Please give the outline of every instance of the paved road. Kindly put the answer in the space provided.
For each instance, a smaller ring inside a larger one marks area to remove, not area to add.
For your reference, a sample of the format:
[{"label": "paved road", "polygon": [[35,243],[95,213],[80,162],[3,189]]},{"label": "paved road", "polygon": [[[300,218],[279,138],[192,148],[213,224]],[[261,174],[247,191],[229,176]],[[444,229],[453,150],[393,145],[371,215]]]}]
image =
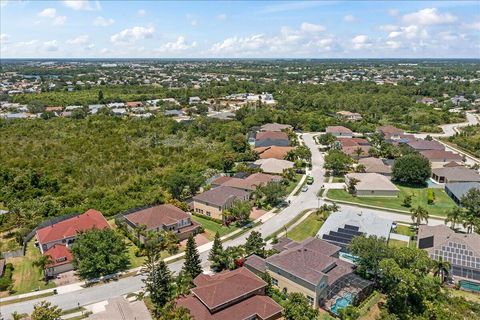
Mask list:
[{"label": "paved road", "polygon": [[442,125],[439,127],[443,129],[443,133],[439,133],[427,134],[424,133],[420,134],[416,134],[414,135],[415,137],[424,139],[428,134],[432,137],[447,137],[455,135],[458,132],[457,129],[463,127],[470,125],[474,125],[479,123],[478,117],[474,114],[470,112],[466,113],[467,122]]},{"label": "paved road", "polygon": [[[142,276],[137,276],[124,278],[119,280],[76,291],[70,292],[35,300],[3,306],[0,311],[6,319],[10,319],[10,314],[15,311],[22,313],[30,313],[33,309],[33,304],[42,300],[47,300],[65,310],[75,308],[78,304],[83,305],[88,305],[132,292],[138,291],[142,289],[143,284],[141,280]],[[312,153],[312,169],[310,173],[314,178],[314,182],[306,192],[302,192],[297,196],[290,197],[291,204],[282,210],[276,215],[255,228],[253,230],[261,232],[262,236],[266,237],[281,228],[304,210],[318,207],[318,206],[324,203],[316,197],[323,183],[324,172],[323,165],[323,157],[313,139],[316,133],[307,133],[302,135],[306,146],[309,147]],[[388,212],[345,205],[340,205],[341,211],[353,212],[357,213],[366,212],[371,212],[399,221],[411,222],[410,216]],[[232,246],[243,244],[251,231],[224,243],[224,247]],[[173,272],[177,272],[182,268],[183,261],[179,261],[168,265]],[[208,271],[208,251],[200,253],[204,268]],[[443,223],[443,220],[430,219],[429,224],[434,225]]]}]

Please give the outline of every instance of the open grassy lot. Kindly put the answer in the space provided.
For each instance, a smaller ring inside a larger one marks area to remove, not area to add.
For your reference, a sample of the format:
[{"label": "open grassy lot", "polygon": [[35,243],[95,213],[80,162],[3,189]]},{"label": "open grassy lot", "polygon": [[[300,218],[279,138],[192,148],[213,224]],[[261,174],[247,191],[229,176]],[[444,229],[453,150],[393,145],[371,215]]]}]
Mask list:
[{"label": "open grassy lot", "polygon": [[323,224],[324,221],[318,217],[315,213],[311,213],[307,218],[298,225],[288,232],[288,238],[289,238],[295,241],[302,241],[310,237],[314,237]]},{"label": "open grassy lot", "polygon": [[218,223],[201,217],[195,216],[192,215],[192,219],[200,224],[204,227],[206,235],[208,239],[213,240],[216,232],[218,231],[221,237],[222,236],[223,236],[234,231],[239,228],[236,227],[232,224],[228,227]]},{"label": "open grassy lot", "polygon": [[39,268],[32,265],[33,262],[39,259],[41,255],[39,250],[34,246],[34,241],[30,241],[27,246],[27,249],[24,257],[19,257],[10,259],[6,262],[11,262],[14,267],[13,276],[14,286],[13,288],[16,294],[27,293],[38,289],[41,290],[55,287],[55,284],[51,281],[46,284],[43,279],[43,272]]},{"label": "open grassy lot", "polygon": [[356,203],[381,207],[405,211],[405,212],[409,212],[409,208],[403,207],[403,199],[408,195],[412,195],[412,207],[421,206],[428,210],[429,214],[440,216],[446,216],[449,210],[457,206],[452,199],[446,194],[444,190],[438,189],[434,189],[435,199],[434,204],[430,205],[427,202],[427,192],[428,188],[419,188],[396,185],[400,190],[400,195],[394,198],[378,197],[354,197],[344,190],[329,190],[328,195],[329,199],[348,201]]}]

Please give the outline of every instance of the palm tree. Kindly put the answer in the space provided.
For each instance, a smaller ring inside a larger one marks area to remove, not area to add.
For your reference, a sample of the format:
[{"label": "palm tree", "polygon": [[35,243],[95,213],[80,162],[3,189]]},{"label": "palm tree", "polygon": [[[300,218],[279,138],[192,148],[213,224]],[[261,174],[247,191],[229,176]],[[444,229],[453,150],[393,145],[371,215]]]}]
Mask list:
[{"label": "palm tree", "polygon": [[428,223],[429,213],[427,210],[420,206],[416,207],[418,208],[413,208],[410,210],[411,214],[411,218],[412,220],[415,224],[418,230],[419,225],[421,224],[422,220],[425,220],[426,223]]},{"label": "palm tree", "polygon": [[19,313],[16,311],[14,311],[11,315],[13,320],[20,320],[25,317],[24,316],[24,315]]},{"label": "palm tree", "polygon": [[432,270],[434,274],[434,276],[440,276],[441,282],[443,283],[445,279],[449,274],[451,269],[451,263],[443,259],[443,257],[439,257],[439,260],[434,260],[433,262],[433,266]]},{"label": "palm tree", "polygon": [[168,253],[173,254],[177,252],[178,250],[178,246],[179,240],[177,236],[171,231],[166,231],[168,232],[163,232],[162,237],[162,244],[165,249]]},{"label": "palm tree", "polygon": [[359,173],[364,173],[366,172],[366,168],[365,165],[361,164],[359,164],[355,167],[355,171]]},{"label": "palm tree", "polygon": [[354,152],[358,159],[360,158],[360,157],[364,152],[362,148],[361,147],[357,147],[354,151]]},{"label": "palm tree", "polygon": [[476,217],[472,214],[464,214],[463,217],[463,227],[467,229],[467,233],[473,233],[474,227],[476,226],[480,226],[480,219]]},{"label": "palm tree", "polygon": [[47,282],[47,274],[45,271],[46,267],[51,264],[53,263],[53,261],[49,255],[42,255],[40,258],[33,262],[32,261],[32,265],[38,267],[43,271],[44,275],[44,281]]},{"label": "palm tree", "polygon": [[459,207],[457,207],[449,211],[445,220],[445,224],[450,223],[451,223],[451,228],[454,229],[457,224],[461,222],[464,214],[464,210]]}]

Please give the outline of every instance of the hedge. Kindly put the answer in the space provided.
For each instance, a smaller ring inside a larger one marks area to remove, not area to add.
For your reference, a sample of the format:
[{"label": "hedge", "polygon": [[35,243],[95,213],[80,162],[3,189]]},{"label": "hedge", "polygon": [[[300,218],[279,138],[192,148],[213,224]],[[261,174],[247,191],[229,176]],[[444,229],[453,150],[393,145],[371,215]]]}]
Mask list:
[{"label": "hedge", "polygon": [[192,215],[197,217],[212,221],[223,225],[223,221],[220,219],[218,219],[204,215],[193,212],[192,211]]},{"label": "hedge", "polygon": [[13,266],[11,263],[7,263],[9,264],[6,264],[3,276],[0,279],[0,291],[4,291],[7,290],[12,283],[12,276]]},{"label": "hedge", "polygon": [[435,199],[434,193],[432,189],[428,189],[427,192],[427,202],[428,204],[432,204],[434,203],[434,199]]}]

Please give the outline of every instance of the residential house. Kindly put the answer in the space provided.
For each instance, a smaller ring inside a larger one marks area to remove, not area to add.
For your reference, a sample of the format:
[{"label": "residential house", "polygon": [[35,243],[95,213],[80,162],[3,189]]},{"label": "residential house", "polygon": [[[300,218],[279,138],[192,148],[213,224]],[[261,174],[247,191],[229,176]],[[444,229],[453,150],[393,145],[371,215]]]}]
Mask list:
[{"label": "residential house", "polygon": [[292,130],[293,128],[291,125],[285,124],[272,123],[268,123],[261,126],[260,131],[265,132],[278,132],[288,130]]},{"label": "residential house", "polygon": [[267,283],[247,269],[243,267],[232,271],[226,271],[212,275],[201,274],[194,279],[195,288],[191,289],[191,293],[176,300],[176,306],[188,309],[192,317],[197,320],[244,320],[248,319],[269,320],[281,319],[283,308],[272,299],[266,295],[265,291]]},{"label": "residential house", "polygon": [[385,126],[379,127],[378,127],[376,131],[382,135],[386,140],[391,140],[389,139],[396,140],[400,139],[402,134],[404,134],[404,130],[402,129],[400,129],[390,125]]},{"label": "residential house", "polygon": [[[342,152],[352,157],[358,158],[367,157],[369,156],[369,152],[371,147],[367,145],[358,145],[356,146],[352,146],[342,147]],[[361,150],[361,153],[358,152]]]},{"label": "residential house", "polygon": [[462,95],[456,95],[450,99],[453,104],[457,106],[463,103],[469,103],[469,100],[467,99]]},{"label": "residential house", "polygon": [[245,201],[249,199],[250,193],[236,188],[225,186],[219,186],[221,187],[214,188],[197,195],[193,197],[192,207],[195,213],[203,214],[213,218],[219,219],[223,219],[223,211],[231,207],[235,200]]},{"label": "residential house", "polygon": [[344,212],[336,212],[331,214],[324,223],[315,237],[319,238],[346,249],[348,245],[355,236],[375,236],[379,238],[384,238],[387,242],[390,237],[390,233],[394,225],[394,220],[384,218],[374,213],[366,211],[362,213]]},{"label": "residential house", "polygon": [[446,167],[436,168],[432,169],[432,179],[439,183],[444,183],[465,182],[480,182],[480,175],[475,170],[471,169],[461,166],[456,166],[454,167]]},{"label": "residential house", "polygon": [[176,206],[169,204],[164,204],[143,209],[124,215],[127,226],[138,238],[143,244],[146,238],[137,231],[138,227],[144,226],[144,232],[155,231],[170,231],[174,233],[179,240],[184,240],[191,234],[195,235],[199,231],[200,225],[191,219],[191,215]]},{"label": "residential house", "polygon": [[430,160],[435,167],[435,163],[437,163],[436,167],[437,166],[443,166],[443,164],[454,161],[455,162],[462,162],[462,157],[458,154],[454,153],[450,151],[440,150],[423,150],[425,151],[420,151],[420,155],[421,154],[429,160]]},{"label": "residential house", "polygon": [[371,282],[365,280],[354,274],[354,265],[339,258],[340,247],[323,240],[315,238],[310,238],[300,243],[291,240],[282,241],[282,245],[274,247],[281,252],[265,259],[255,256],[248,257],[245,263],[246,267],[259,274],[267,272],[271,277],[273,286],[286,293],[298,292],[303,294],[314,308],[323,307],[330,309],[335,300],[343,293],[348,292],[357,300],[361,300],[367,290],[371,286]]},{"label": "residential house", "polygon": [[355,179],[359,181],[355,184],[355,190],[356,196],[361,197],[397,197],[400,191],[388,178],[383,175],[376,173],[350,173],[345,176],[345,184],[347,187],[351,179]]},{"label": "residential house", "polygon": [[255,173],[243,178],[231,177],[227,177],[223,176],[216,179],[211,183],[212,187],[226,186],[235,188],[249,192],[255,191],[258,187],[266,184],[270,182],[280,182],[282,179],[282,177],[276,175],[272,175],[263,173]]},{"label": "residential house", "polygon": [[457,233],[446,225],[441,224],[436,226],[420,225],[417,236],[418,241],[417,244],[418,248],[426,250],[431,258],[435,260],[443,259],[451,264],[451,273],[456,279],[466,279],[476,281],[480,281],[480,235],[475,233],[467,234],[461,233]]},{"label": "residential house", "polygon": [[201,102],[201,99],[199,97],[195,96],[196,97],[189,97],[189,105],[192,105],[197,104]]},{"label": "residential house", "polygon": [[104,310],[99,312],[94,313],[89,316],[88,319],[93,320],[136,320],[134,319],[143,320],[152,320],[150,313],[143,300],[135,300],[131,302],[122,296],[118,297],[107,300],[107,304],[104,305]]},{"label": "residential house", "polygon": [[429,105],[435,104],[436,102],[436,100],[432,98],[428,97],[423,97],[419,99],[418,98],[416,102],[419,103]]},{"label": "residential house", "polygon": [[407,142],[406,144],[413,149],[417,151],[434,150],[445,150],[444,146],[440,143],[436,141],[422,140],[421,138],[420,140],[416,140]]},{"label": "residential house", "polygon": [[461,205],[461,200],[471,189],[475,189],[480,190],[480,182],[457,182],[455,183],[447,183],[445,186],[445,190],[448,195],[454,200],[457,205]]},{"label": "residential house", "polygon": [[70,271],[74,269],[73,264],[73,256],[68,247],[64,244],[56,244],[44,252],[44,255],[49,257],[51,262],[45,268],[44,272],[47,277],[54,277],[61,273]]},{"label": "residential house", "polygon": [[274,158],[271,158],[267,159],[261,159],[254,161],[254,165],[258,166],[262,171],[266,173],[277,174],[282,174],[285,169],[289,169],[294,167],[294,162]]},{"label": "residential house", "polygon": [[142,105],[144,104],[140,101],[130,101],[132,102],[127,102],[126,105],[128,108],[136,108],[144,106]]},{"label": "residential house", "polygon": [[54,223],[45,227],[38,229],[35,236],[38,242],[41,253],[44,254],[45,252],[56,244],[62,244],[68,246],[73,243],[78,232],[85,231],[95,228],[100,229],[111,228],[101,212],[91,209],[90,209],[84,213],[62,221]]},{"label": "residential house", "polygon": [[362,118],[361,114],[353,112],[347,111],[340,111],[335,113],[344,120],[347,121],[357,121],[362,120]]},{"label": "residential house", "polygon": [[269,131],[267,132],[259,132],[256,134],[255,141],[255,148],[259,147],[280,146],[289,146],[290,142],[287,134],[284,132]]},{"label": "residential house", "polygon": [[345,137],[350,138],[354,135],[353,134],[352,130],[342,126],[328,126],[326,129],[326,133],[329,133],[336,137]]},{"label": "residential house", "polygon": [[368,173],[377,173],[388,177],[392,175],[392,168],[384,163],[381,159],[373,157],[366,157],[368,158],[363,158],[358,160],[358,164],[364,166],[365,168],[365,172]]},{"label": "residential house", "polygon": [[266,147],[259,147],[254,149],[254,151],[258,153],[260,159],[269,159],[267,158],[283,159],[287,156],[288,152],[289,152],[295,149],[294,147],[271,146],[270,146]]}]

